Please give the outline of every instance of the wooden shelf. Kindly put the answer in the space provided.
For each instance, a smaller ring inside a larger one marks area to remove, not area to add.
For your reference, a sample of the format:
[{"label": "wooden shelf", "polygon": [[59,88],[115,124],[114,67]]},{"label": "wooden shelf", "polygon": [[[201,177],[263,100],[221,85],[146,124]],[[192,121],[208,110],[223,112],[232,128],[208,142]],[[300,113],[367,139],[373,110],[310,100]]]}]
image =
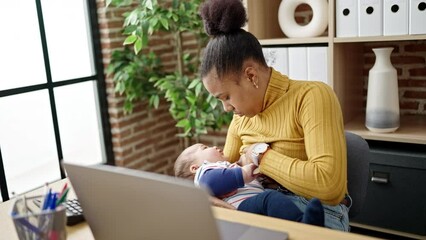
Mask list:
[{"label": "wooden shelf", "polygon": [[426,144],[426,116],[419,115],[401,116],[400,121],[400,128],[396,132],[392,133],[375,133],[370,131],[366,128],[364,124],[365,120],[365,115],[361,115],[346,124],[345,125],[345,129],[348,131],[359,135],[365,139],[371,140],[375,140],[395,142],[399,142],[421,144]]},{"label": "wooden shelf", "polygon": [[352,37],[338,38],[334,38],[334,43],[344,43],[363,42],[376,42],[397,41],[409,41],[422,40],[426,40],[426,35],[401,35],[399,36],[385,36],[365,37]]},{"label": "wooden shelf", "polygon": [[267,39],[263,39],[259,40],[260,44],[264,46],[269,45],[295,45],[302,44],[300,45],[318,44],[325,43],[323,44],[328,44],[329,42],[329,38],[327,37],[316,37],[312,38],[281,38]]}]

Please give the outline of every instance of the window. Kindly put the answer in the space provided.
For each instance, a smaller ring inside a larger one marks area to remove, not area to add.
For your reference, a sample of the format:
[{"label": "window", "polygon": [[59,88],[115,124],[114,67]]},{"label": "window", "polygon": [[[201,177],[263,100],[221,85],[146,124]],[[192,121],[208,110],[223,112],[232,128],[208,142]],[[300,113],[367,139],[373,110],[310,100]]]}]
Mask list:
[{"label": "window", "polygon": [[37,0],[35,1],[5,1],[0,9],[0,27],[4,34],[0,38],[0,66],[1,70],[0,87],[0,173],[1,201],[7,200],[14,194],[19,194],[41,186],[46,182],[50,182],[66,177],[60,166],[60,160],[84,164],[105,163],[113,164],[113,158],[107,112],[104,82],[99,42],[98,32],[95,0]]}]

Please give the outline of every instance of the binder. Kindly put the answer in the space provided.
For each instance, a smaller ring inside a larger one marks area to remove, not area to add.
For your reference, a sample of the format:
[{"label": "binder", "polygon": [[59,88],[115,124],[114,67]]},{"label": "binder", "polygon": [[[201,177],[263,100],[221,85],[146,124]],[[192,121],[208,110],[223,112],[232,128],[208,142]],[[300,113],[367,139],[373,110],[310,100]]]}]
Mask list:
[{"label": "binder", "polygon": [[426,1],[424,0],[409,0],[409,34],[426,34]]},{"label": "binder", "polygon": [[358,32],[359,36],[379,36],[383,35],[383,0],[358,0],[359,25]]},{"label": "binder", "polygon": [[408,35],[408,15],[409,11],[408,7],[408,0],[384,0],[383,17],[384,15],[383,22],[383,35],[387,36],[394,35]]},{"label": "binder", "polygon": [[307,78],[308,80],[317,81],[321,81],[325,83],[330,85],[330,83],[328,79],[328,65],[327,54],[328,48],[326,47],[308,47],[307,50],[307,72],[308,76]]},{"label": "binder", "polygon": [[265,58],[267,65],[272,67],[276,70],[282,74],[287,75],[288,75],[289,71],[288,60],[288,49],[284,47],[281,47],[277,48],[263,48],[263,50]]},{"label": "binder", "polygon": [[357,4],[358,0],[336,0],[336,37],[354,37],[358,36],[358,8]]},{"label": "binder", "polygon": [[306,47],[289,47],[288,49],[289,63],[289,77],[294,80],[307,80],[307,49]]}]

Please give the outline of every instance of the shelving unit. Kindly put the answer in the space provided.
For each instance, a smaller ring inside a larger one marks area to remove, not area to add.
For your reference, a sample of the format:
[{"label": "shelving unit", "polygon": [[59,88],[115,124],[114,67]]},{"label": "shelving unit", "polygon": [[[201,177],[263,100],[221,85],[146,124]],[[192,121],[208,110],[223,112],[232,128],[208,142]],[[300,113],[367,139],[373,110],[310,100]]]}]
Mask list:
[{"label": "shelving unit", "polygon": [[394,133],[388,134],[390,133],[374,133],[367,130],[364,125],[364,117],[363,115],[345,124],[346,130],[350,131],[356,134],[361,136],[365,139],[374,140],[394,142],[409,143],[422,144],[426,144],[426,138],[424,132],[426,128],[424,116],[418,116],[414,115],[408,116],[401,116],[400,123],[400,128]]},{"label": "shelving unit", "polygon": [[313,38],[305,38],[301,39],[297,38],[291,38],[271,39],[262,39],[259,41],[263,46],[274,45],[297,45],[301,44],[305,45],[321,43],[328,43],[329,41],[328,37],[315,37]]},{"label": "shelving unit", "polygon": [[364,43],[377,42],[395,42],[425,40],[426,35],[383,36],[371,37],[361,37],[339,38],[335,38],[335,23],[334,19],[335,7],[335,1],[329,1],[329,22],[328,29],[323,36],[308,38],[287,38],[279,28],[277,13],[281,0],[245,0],[249,20],[247,30],[254,34],[263,46],[280,45],[284,46],[299,45],[328,44],[328,62],[330,77],[329,81],[332,85],[340,101],[344,115],[345,129],[360,135],[366,139],[419,144],[426,144],[426,115],[412,116],[401,116],[401,126],[395,133],[379,134],[373,133],[367,130],[364,126],[364,108],[363,73],[364,69],[363,50]]},{"label": "shelving unit", "polygon": [[338,38],[334,38],[334,43],[344,43],[363,42],[377,42],[398,41],[409,41],[424,40],[426,39],[426,35],[403,35],[401,36],[386,36],[366,37],[356,37]]},{"label": "shelving unit", "polygon": [[[426,35],[387,36],[335,38],[335,0],[329,0],[329,15],[328,28],[322,36],[310,38],[287,38],[280,29],[278,22],[278,11],[281,0],[245,0],[249,21],[246,29],[257,37],[263,46],[279,46],[290,47],[294,45],[303,45],[328,44],[328,64],[329,80],[340,102],[344,116],[345,130],[349,131],[361,136],[369,142],[371,151],[372,160],[370,164],[370,174],[384,171],[390,178],[390,184],[386,185],[369,182],[369,188],[365,205],[368,213],[362,213],[360,217],[355,219],[354,226],[420,239],[426,239],[426,228],[418,222],[425,222],[425,214],[426,204],[421,199],[426,199],[426,192],[423,184],[426,176],[426,114],[400,116],[400,127],[396,132],[383,134],[370,132],[364,125],[365,117],[365,95],[364,82],[365,76],[364,49],[370,43],[396,44],[414,41],[426,40]],[[394,216],[387,216],[391,211]],[[412,218],[406,219],[408,213]]]}]

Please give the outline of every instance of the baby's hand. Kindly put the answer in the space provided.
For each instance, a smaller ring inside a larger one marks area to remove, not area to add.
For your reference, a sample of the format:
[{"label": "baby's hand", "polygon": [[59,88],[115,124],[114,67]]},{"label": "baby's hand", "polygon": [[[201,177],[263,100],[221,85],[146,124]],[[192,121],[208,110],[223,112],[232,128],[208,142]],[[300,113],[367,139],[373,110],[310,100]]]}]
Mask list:
[{"label": "baby's hand", "polygon": [[244,154],[242,155],[241,155],[239,160],[238,163],[237,161],[238,165],[243,166],[247,165],[253,162],[249,159],[247,159],[245,154]]},{"label": "baby's hand", "polygon": [[255,173],[257,172],[254,170],[258,169],[257,166],[252,163],[245,165],[242,167],[242,171],[243,177],[245,183],[248,183],[252,181],[257,177],[259,173]]}]

